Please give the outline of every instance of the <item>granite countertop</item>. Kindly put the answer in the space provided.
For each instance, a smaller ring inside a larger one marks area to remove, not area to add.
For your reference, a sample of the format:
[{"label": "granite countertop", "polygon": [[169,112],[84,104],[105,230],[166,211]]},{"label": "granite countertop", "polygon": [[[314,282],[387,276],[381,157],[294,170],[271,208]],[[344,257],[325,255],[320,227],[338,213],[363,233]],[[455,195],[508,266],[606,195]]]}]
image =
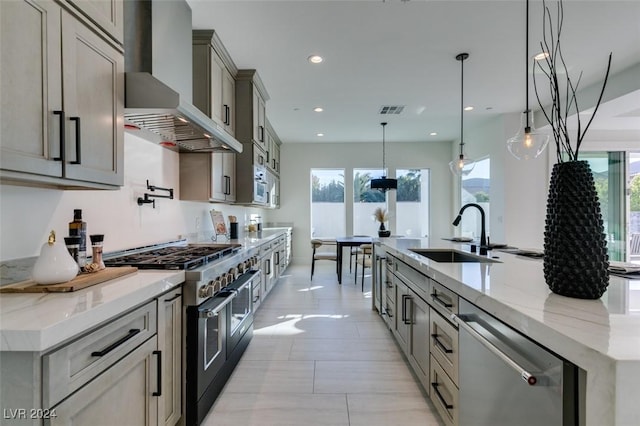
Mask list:
[{"label": "granite countertop", "polygon": [[412,252],[410,248],[451,248],[469,252],[469,244],[406,238],[398,239],[386,238],[379,241],[387,251],[458,294],[540,344],[587,371],[587,424],[634,424],[638,412],[635,402],[636,388],[640,378],[640,281],[611,276],[608,289],[599,300],[575,299],[553,294],[545,283],[542,259],[534,259],[494,250],[487,255],[498,263],[439,263]]},{"label": "granite countertop", "polygon": [[[45,351],[72,337],[137,306],[185,282],[185,271],[153,270],[139,270],[134,273],[80,290],[67,293],[40,293],[20,294],[4,293],[0,294],[0,351]],[[283,234],[284,228],[278,229],[266,229],[259,233],[248,233],[238,240],[218,241],[218,243],[238,243],[243,246],[239,254],[250,252]],[[23,260],[11,261],[5,269],[15,271],[22,280],[29,276],[35,257]],[[211,240],[199,242],[212,244]]]}]

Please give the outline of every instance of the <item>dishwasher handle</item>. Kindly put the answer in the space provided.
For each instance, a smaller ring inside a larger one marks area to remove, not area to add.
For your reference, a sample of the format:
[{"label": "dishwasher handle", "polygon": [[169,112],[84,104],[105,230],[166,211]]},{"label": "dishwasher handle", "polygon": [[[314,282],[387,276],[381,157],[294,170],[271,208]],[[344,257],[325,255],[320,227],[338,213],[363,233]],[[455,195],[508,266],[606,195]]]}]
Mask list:
[{"label": "dishwasher handle", "polygon": [[539,383],[539,378],[522,367],[514,360],[498,348],[492,343],[479,333],[462,318],[454,313],[450,317],[453,322],[466,331],[479,342],[495,355],[499,357],[504,362],[513,369],[520,374],[521,377],[528,385],[533,386]]}]

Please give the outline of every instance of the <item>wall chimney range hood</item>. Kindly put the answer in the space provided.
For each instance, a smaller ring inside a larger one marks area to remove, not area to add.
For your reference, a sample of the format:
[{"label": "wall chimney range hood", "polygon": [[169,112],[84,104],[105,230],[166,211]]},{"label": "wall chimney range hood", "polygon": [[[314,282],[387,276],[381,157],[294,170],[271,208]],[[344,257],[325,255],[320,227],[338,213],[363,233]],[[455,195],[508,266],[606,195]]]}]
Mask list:
[{"label": "wall chimney range hood", "polygon": [[191,10],[185,0],[130,0],[125,2],[125,129],[178,152],[242,152],[242,144],[192,104],[192,31]]}]

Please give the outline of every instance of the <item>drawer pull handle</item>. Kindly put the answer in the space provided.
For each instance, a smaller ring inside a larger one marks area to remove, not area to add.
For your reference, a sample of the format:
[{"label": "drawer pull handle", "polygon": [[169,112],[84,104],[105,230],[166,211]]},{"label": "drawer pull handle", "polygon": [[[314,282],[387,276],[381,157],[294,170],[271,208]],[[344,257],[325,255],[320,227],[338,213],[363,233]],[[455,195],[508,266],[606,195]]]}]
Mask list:
[{"label": "drawer pull handle", "polygon": [[136,335],[142,330],[138,329],[130,329],[127,335],[115,342],[100,351],[95,351],[90,354],[93,356],[101,357],[112,351],[126,342],[132,338]]},{"label": "drawer pull handle", "polygon": [[443,351],[448,354],[453,353],[453,350],[448,348],[438,339],[439,335],[436,333],[435,333],[431,335],[433,337],[434,341],[435,344]]},{"label": "drawer pull handle", "polygon": [[157,391],[153,392],[152,395],[155,396],[161,396],[162,394],[162,351],[156,350],[155,350],[151,353],[158,356],[157,361]]},{"label": "drawer pull handle", "polygon": [[165,303],[169,303],[181,297],[181,293],[177,293],[177,294],[170,298],[164,300]]},{"label": "drawer pull handle", "polygon": [[432,382],[431,384],[434,390],[436,395],[440,401],[446,409],[450,410],[454,408],[453,405],[447,403],[446,401],[438,389],[439,385],[438,383]]},{"label": "drawer pull handle", "polygon": [[452,305],[454,304],[448,303],[441,298],[440,297],[437,293],[436,294],[435,292],[431,294],[432,301],[433,300],[442,306],[446,308],[450,308],[454,306]]}]

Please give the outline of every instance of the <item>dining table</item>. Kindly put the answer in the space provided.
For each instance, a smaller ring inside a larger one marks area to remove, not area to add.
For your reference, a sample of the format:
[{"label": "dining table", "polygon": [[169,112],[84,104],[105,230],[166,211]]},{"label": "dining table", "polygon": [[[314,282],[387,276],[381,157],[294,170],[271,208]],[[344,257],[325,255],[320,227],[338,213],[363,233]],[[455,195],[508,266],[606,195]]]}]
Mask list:
[{"label": "dining table", "polygon": [[342,270],[343,248],[346,247],[355,247],[359,246],[363,244],[370,244],[373,242],[373,238],[369,236],[346,236],[342,237],[336,237],[337,257],[337,267],[338,283],[341,284],[342,278]]}]

